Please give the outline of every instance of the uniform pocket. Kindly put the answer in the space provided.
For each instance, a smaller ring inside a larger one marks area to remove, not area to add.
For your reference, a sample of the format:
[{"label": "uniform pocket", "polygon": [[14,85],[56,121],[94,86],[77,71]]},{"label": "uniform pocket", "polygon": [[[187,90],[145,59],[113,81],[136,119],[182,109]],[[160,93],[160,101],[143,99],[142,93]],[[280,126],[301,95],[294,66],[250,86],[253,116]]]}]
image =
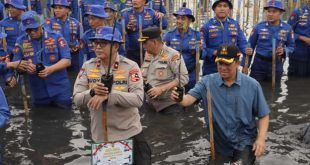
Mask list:
[{"label": "uniform pocket", "polygon": [[156,67],[155,71],[155,75],[158,80],[166,80],[168,76],[168,71],[167,64],[158,64]]}]

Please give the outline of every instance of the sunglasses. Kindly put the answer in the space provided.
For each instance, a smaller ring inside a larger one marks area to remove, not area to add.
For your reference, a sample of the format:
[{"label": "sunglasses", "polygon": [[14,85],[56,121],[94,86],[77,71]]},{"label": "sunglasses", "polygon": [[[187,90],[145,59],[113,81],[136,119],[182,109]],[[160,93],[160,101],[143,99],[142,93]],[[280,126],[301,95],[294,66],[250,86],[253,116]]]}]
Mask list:
[{"label": "sunglasses", "polygon": [[101,49],[102,48],[106,46],[106,45],[110,43],[110,41],[100,40],[96,40],[92,41],[92,44],[94,48],[97,48],[99,45]]}]

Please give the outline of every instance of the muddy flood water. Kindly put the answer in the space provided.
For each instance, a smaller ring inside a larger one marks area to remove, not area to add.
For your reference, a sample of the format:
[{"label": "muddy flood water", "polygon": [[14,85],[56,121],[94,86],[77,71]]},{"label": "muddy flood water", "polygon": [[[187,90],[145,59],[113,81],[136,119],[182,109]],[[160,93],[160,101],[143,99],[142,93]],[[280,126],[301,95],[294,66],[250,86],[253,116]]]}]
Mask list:
[{"label": "muddy flood water", "polygon": [[[7,127],[1,130],[1,135],[5,144],[4,164],[13,165],[29,165],[33,164],[42,165],[86,165],[90,164],[90,145],[91,141],[90,134],[90,120],[88,112],[84,109],[80,110],[65,111],[51,108],[39,109],[35,110],[31,108],[29,117],[26,119],[23,109],[19,88],[8,90],[6,92],[10,106],[12,116]],[[309,144],[302,143],[300,137],[302,128],[309,124],[310,120],[310,78],[289,78],[284,75],[280,84],[277,85],[277,88],[273,93],[271,89],[271,83],[262,83],[265,96],[271,109],[271,118],[267,141],[267,149],[266,153],[259,161],[261,165],[310,165],[310,148]],[[204,112],[200,107],[195,110],[184,111],[177,115],[165,115],[146,110],[141,111],[142,123],[144,127],[144,133],[149,144],[152,150],[152,162],[156,165],[165,165],[174,164],[178,165],[187,164],[207,164],[207,159],[210,153],[209,148],[208,135],[208,131],[204,124]]]}]

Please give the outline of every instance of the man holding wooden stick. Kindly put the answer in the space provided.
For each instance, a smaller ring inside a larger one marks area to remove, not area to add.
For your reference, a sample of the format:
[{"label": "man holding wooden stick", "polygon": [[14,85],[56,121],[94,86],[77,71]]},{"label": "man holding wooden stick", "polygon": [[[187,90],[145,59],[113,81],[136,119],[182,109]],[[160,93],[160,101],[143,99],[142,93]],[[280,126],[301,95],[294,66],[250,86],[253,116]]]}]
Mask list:
[{"label": "man holding wooden stick", "polygon": [[[138,108],[142,106],[144,93],[143,88],[143,81],[140,69],[136,63],[122,56],[117,53],[120,45],[123,43],[120,32],[116,29],[113,35],[113,28],[108,26],[102,26],[97,28],[95,36],[90,38],[93,45],[96,57],[89,60],[84,63],[76,80],[74,87],[73,99],[75,104],[78,106],[83,106],[87,105],[90,111],[91,121],[91,127],[92,139],[97,143],[107,142],[104,136],[107,135],[108,142],[123,141],[121,140],[133,139],[134,144],[133,147],[133,155],[134,164],[139,165],[147,165],[151,164],[151,151],[143,135]],[[101,83],[101,76],[109,72],[107,68],[111,68],[114,79],[110,94],[107,87],[109,85]],[[107,118],[102,118],[103,108],[102,103],[107,101],[106,112],[107,114]],[[107,127],[107,130],[103,129]]]},{"label": "man holding wooden stick", "polygon": [[[215,62],[217,63],[218,72],[210,75],[204,76],[188,94],[183,96],[183,100],[179,103],[184,106],[188,106],[201,99],[205,110],[206,122],[210,128],[214,127],[214,142],[212,137],[210,137],[210,144],[215,146],[215,151],[211,149],[212,160],[211,162],[217,165],[226,163],[239,162],[241,161],[243,165],[253,164],[256,158],[262,156],[266,150],[265,141],[268,128],[269,118],[270,111],[263,94],[260,84],[252,78],[245,75],[238,71],[240,63],[239,59],[241,54],[239,50],[236,46],[228,45],[222,45],[217,51]],[[175,100],[179,97],[178,93],[173,91],[171,98]],[[208,114],[213,114],[211,120],[210,119]],[[213,134],[213,129],[210,130],[210,136]],[[256,124],[256,118],[258,118],[258,127]]]},{"label": "man holding wooden stick", "polygon": [[[272,80],[272,63],[276,64],[275,71],[275,79],[279,81],[281,79],[283,70],[283,63],[285,58],[288,53],[293,51],[294,47],[294,36],[291,27],[280,19],[282,14],[285,10],[283,4],[280,0],[270,0],[264,8],[266,12],[266,21],[261,22],[256,25],[253,29],[250,36],[249,40],[250,46],[253,50],[256,49],[255,58],[252,65],[251,70],[250,76],[254,78],[259,81],[268,81]],[[272,60],[272,54],[276,55],[277,57],[275,61]],[[275,39],[274,46],[272,44]],[[251,56],[249,61],[251,61]],[[274,49],[271,48],[274,47]]]},{"label": "man holding wooden stick", "polygon": [[199,61],[200,55],[199,49],[195,49],[200,46],[200,38],[201,36],[199,32],[190,27],[189,28],[190,23],[195,22],[195,18],[192,13],[192,9],[186,8],[186,3],[182,4],[184,5],[176,12],[172,14],[176,17],[176,23],[177,27],[169,31],[165,34],[163,39],[167,46],[168,46],[180,52],[180,53],[184,59],[189,76],[189,83],[185,85],[186,92],[190,90],[189,89],[193,88],[198,78],[195,77],[199,76],[199,73],[200,69],[199,65]]}]

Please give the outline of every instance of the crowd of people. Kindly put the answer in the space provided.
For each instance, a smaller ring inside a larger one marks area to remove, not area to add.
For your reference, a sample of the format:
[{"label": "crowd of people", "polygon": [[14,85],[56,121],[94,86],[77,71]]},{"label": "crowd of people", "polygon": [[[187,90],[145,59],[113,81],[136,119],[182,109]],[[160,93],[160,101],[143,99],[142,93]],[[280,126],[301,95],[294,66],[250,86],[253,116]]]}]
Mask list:
[{"label": "crowd of people", "polygon": [[[263,155],[266,147],[265,140],[267,135],[270,111],[265,99],[259,81],[272,81],[272,63],[275,63],[276,80],[280,81],[283,71],[283,63],[288,57],[289,61],[288,76],[310,77],[310,33],[309,18],[310,0],[292,13],[287,23],[280,19],[285,10],[282,0],[269,0],[264,8],[266,19],[255,26],[247,40],[237,21],[230,17],[234,5],[228,0],[217,0],[211,5],[215,16],[203,25],[198,32],[189,25],[197,21],[191,9],[184,4],[173,15],[176,19],[176,27],[168,29],[167,15],[163,0],[127,0],[124,4],[120,1],[64,0],[49,1],[45,4],[38,0],[5,0],[0,6],[3,6],[0,24],[0,70],[6,86],[13,87],[18,83],[17,75],[25,75],[28,80],[32,106],[36,107],[53,106],[65,109],[71,109],[72,102],[78,106],[84,106],[89,109],[91,118],[91,134],[94,142],[105,142],[102,121],[103,113],[108,113],[107,129],[109,141],[116,141],[130,138],[134,139],[134,164],[151,164],[151,150],[144,136],[140,119],[139,108],[143,107],[163,114],[178,113],[186,107],[201,102],[206,115],[206,123],[209,123],[207,109],[212,104],[216,159],[213,163],[218,164],[242,161],[242,164],[254,164],[255,158]],[[0,93],[0,127],[4,127],[10,116],[7,101],[1,88]],[[68,72],[76,73],[74,86],[71,85]],[[203,61],[201,81],[199,77],[199,60]],[[239,70],[239,66],[246,68],[250,65],[250,73],[245,69]],[[272,54],[276,55],[276,61],[272,61]],[[42,15],[54,15],[46,19]],[[45,5],[47,10],[40,9]],[[212,101],[207,101],[212,95]]]}]

